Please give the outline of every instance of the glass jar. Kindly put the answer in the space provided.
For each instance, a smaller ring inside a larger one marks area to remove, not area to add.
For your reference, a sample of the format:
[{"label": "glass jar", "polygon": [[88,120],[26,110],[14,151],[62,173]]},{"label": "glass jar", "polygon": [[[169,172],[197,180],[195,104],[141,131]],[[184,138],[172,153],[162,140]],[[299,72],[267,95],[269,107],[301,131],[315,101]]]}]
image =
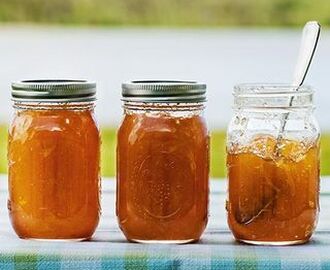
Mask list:
[{"label": "glass jar", "polygon": [[100,206],[99,200],[100,192],[100,176],[99,172],[100,148],[100,137],[94,114],[94,105],[96,89],[95,83],[85,81],[65,80],[37,80],[35,81],[23,81],[12,84],[12,98],[14,103],[15,113],[9,131],[8,157],[9,167],[9,193],[8,208],[13,228],[19,237],[31,239],[82,240],[90,238],[96,229],[99,220]]},{"label": "glass jar", "polygon": [[245,84],[234,87],[234,109],[235,113],[229,125],[227,144],[227,164],[229,183],[229,195],[226,207],[228,212],[228,223],[235,238],[239,241],[254,244],[287,245],[307,242],[316,228],[319,210],[319,142],[320,134],[318,125],[313,115],[313,92],[310,87],[302,86],[297,92],[295,87],[284,85],[252,85]]},{"label": "glass jar", "polygon": [[207,127],[202,114],[204,108],[206,85],[193,82],[167,81],[136,81],[123,84],[124,118],[118,133],[117,158],[117,193],[116,210],[120,227],[128,240],[136,242],[185,243],[198,240],[206,227],[208,216],[208,200],[209,186],[208,182],[209,168],[209,139]]}]

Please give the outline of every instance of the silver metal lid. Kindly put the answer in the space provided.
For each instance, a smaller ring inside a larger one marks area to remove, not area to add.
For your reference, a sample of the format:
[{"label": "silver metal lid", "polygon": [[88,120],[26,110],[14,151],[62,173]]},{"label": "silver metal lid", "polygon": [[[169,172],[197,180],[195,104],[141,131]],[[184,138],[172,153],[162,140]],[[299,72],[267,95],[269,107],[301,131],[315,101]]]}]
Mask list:
[{"label": "silver metal lid", "polygon": [[164,103],[195,102],[202,102],[206,101],[206,84],[199,83],[192,81],[169,81],[156,80],[152,81],[133,81],[122,84],[122,91],[123,101],[150,102]]},{"label": "silver metal lid", "polygon": [[12,88],[11,94],[14,101],[31,102],[35,101],[38,102],[87,102],[96,100],[96,83],[83,80],[63,80],[26,80],[17,82],[13,82],[11,86]]}]

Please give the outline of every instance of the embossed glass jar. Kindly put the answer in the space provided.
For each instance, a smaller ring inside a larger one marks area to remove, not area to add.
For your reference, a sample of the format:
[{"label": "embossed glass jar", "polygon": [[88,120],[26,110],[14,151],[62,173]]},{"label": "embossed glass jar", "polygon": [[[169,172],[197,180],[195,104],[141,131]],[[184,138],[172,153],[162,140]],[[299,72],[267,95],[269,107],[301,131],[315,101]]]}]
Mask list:
[{"label": "embossed glass jar", "polygon": [[179,243],[186,243],[198,240],[206,227],[208,217],[209,169],[209,135],[203,116],[203,112],[205,99],[206,85],[194,82],[176,81],[135,81],[121,85],[124,105],[124,118],[118,133],[117,158],[117,188],[116,211],[120,227],[128,240],[138,242]]}]

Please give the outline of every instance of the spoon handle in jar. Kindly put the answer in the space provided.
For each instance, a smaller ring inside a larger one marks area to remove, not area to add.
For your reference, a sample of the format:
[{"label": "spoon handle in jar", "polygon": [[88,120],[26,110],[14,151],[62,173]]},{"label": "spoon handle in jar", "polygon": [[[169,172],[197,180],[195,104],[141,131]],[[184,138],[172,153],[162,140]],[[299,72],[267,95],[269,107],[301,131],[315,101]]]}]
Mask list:
[{"label": "spoon handle in jar", "polygon": [[[321,28],[320,24],[315,21],[307,22],[303,30],[301,45],[292,83],[292,86],[297,88],[294,90],[298,91],[300,86],[303,85],[306,76],[310,66],[318,44]],[[283,135],[285,129],[289,115],[289,112],[284,114],[283,118],[281,120],[281,124],[278,137],[278,144]],[[288,106],[291,107],[294,100],[294,96],[291,96],[289,102]]]},{"label": "spoon handle in jar", "polygon": [[297,63],[296,64],[295,70],[292,83],[293,86],[301,86],[303,83],[312,61],[313,57],[314,56],[319,39],[321,27],[319,23],[315,21],[307,22],[303,30],[302,40]]}]

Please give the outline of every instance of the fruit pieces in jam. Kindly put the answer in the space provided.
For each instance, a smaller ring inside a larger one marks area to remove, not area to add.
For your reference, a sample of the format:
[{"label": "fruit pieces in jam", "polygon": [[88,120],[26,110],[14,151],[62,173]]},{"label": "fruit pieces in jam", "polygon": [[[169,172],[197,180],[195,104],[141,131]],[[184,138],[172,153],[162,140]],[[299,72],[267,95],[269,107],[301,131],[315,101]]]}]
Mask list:
[{"label": "fruit pieces in jam", "polygon": [[319,147],[318,142],[311,144],[290,140],[282,139],[277,146],[276,138],[266,135],[260,135],[251,140],[248,146],[240,147],[233,145],[228,149],[227,163],[229,182],[229,198],[226,206],[228,213],[228,223],[236,239],[247,242],[274,243],[278,242],[297,243],[306,242],[311,236],[317,223],[319,208]]},{"label": "fruit pieces in jam", "polygon": [[91,237],[98,223],[100,210],[99,201],[99,162],[100,142],[99,133],[91,111],[57,110],[24,110],[18,111],[9,130],[8,158],[9,162],[9,196],[8,207],[13,227],[20,238],[53,239],[83,239]]},{"label": "fruit pieces in jam", "polygon": [[176,117],[160,114],[137,114],[127,114],[118,133],[117,162],[117,214],[120,226],[125,235],[129,240],[142,242],[149,241],[191,242],[199,239],[207,224],[208,206],[208,180],[209,160],[208,156],[209,140],[207,129],[203,119],[199,116],[187,117]]}]

